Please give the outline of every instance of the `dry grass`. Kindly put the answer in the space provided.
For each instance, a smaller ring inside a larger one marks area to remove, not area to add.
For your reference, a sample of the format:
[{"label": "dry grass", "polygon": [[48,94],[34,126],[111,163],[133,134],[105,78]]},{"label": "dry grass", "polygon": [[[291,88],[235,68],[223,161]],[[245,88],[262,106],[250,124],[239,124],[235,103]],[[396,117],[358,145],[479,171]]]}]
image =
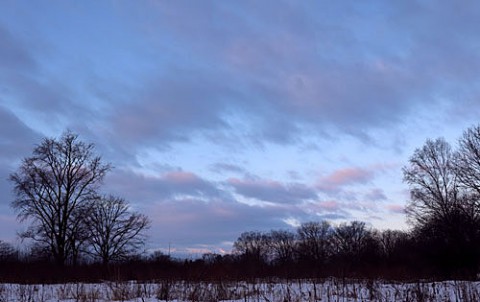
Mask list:
[{"label": "dry grass", "polygon": [[74,283],[47,285],[0,284],[0,302],[14,301],[27,302],[79,301],[84,302],[107,301],[194,301],[215,302],[219,301],[254,302],[307,302],[322,301],[335,302],[380,301],[384,302],[393,301],[416,301],[420,302],[451,301],[480,301],[480,283],[461,281],[429,282],[397,283],[378,280],[356,280],[332,278],[324,280],[263,280],[236,282],[198,282],[163,280],[156,282],[139,283],[134,281],[126,282],[108,282],[96,284]]}]

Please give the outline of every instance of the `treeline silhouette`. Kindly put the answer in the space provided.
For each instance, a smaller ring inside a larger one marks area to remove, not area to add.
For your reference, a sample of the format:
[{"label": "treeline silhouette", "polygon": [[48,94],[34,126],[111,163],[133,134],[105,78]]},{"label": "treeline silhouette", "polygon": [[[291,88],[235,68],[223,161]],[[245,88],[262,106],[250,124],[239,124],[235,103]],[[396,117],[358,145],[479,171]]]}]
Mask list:
[{"label": "treeline silhouette", "polygon": [[19,217],[33,222],[23,236],[35,242],[28,252],[17,251],[12,245],[0,241],[0,282],[36,282],[97,281],[107,279],[181,279],[186,280],[239,279],[273,277],[290,278],[319,278],[324,277],[379,278],[403,280],[432,278],[439,279],[477,279],[480,260],[480,125],[466,130],[454,148],[442,138],[427,140],[424,146],[415,150],[408,163],[403,169],[404,180],[410,190],[410,200],[405,211],[413,229],[408,231],[388,230],[382,231],[371,228],[364,222],[356,221],[335,225],[326,221],[302,223],[296,230],[272,230],[268,232],[252,231],[242,233],[235,241],[232,253],[224,255],[206,254],[195,260],[176,259],[158,252],[151,254],[139,254],[144,242],[143,231],[150,225],[147,217],[138,213],[131,213],[125,201],[119,197],[98,195],[98,186],[110,166],[102,164],[100,158],[92,153],[93,145],[79,142],[76,135],[66,132],[60,140],[46,139],[34,151],[33,156],[24,160],[19,170],[11,176],[17,198],[12,204]]},{"label": "treeline silhouette", "polygon": [[479,251],[480,241],[475,242],[476,250],[463,249],[464,246],[445,246],[445,242],[437,239],[429,233],[418,231],[407,232],[394,230],[380,231],[369,227],[363,222],[356,221],[334,225],[325,221],[304,223],[294,231],[284,230],[274,230],[267,232],[253,231],[242,233],[235,242],[233,253],[224,255],[216,254],[205,254],[197,259],[186,259],[174,258],[157,251],[150,254],[139,254],[111,263],[106,267],[99,261],[85,258],[80,260],[76,265],[58,266],[53,257],[44,250],[33,249],[28,252],[20,252],[8,243],[0,242],[0,282],[49,282],[117,280],[148,280],[161,279],[184,280],[239,280],[274,277],[285,278],[322,278],[327,277],[370,278],[382,278],[390,280],[435,279],[476,279],[478,253],[474,255],[474,251]]},{"label": "treeline silhouette", "polygon": [[[363,222],[355,221],[334,226],[327,221],[303,223],[295,232],[287,230],[273,230],[269,232],[254,231],[242,233],[234,243],[234,253],[225,255],[213,254],[204,254],[200,259],[190,260],[173,258],[160,252],[134,255],[105,267],[101,262],[90,259],[83,259],[75,265],[58,266],[51,255],[44,251],[33,249],[27,253],[18,251],[8,243],[0,242],[0,282],[37,282],[98,281],[107,279],[124,280],[181,279],[185,280],[242,279],[274,277],[287,278],[321,278],[330,276],[356,278],[383,278],[393,280],[406,280],[423,278],[448,279],[475,279],[479,256],[463,246],[445,246],[445,242],[427,233],[419,231],[408,232],[393,230],[380,231],[369,227]],[[480,241],[473,243],[478,251]]]}]

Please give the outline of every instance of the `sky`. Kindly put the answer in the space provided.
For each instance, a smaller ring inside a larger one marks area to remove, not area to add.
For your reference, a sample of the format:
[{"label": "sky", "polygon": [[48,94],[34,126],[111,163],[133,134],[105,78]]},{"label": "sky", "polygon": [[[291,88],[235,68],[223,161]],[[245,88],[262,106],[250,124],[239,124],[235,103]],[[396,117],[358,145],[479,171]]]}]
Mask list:
[{"label": "sky", "polygon": [[0,0],[0,230],[0,240],[19,243],[16,234],[27,226],[18,222],[10,204],[14,197],[8,177],[45,137],[58,137],[68,129],[79,135],[80,140],[95,143],[95,151],[115,167],[105,178],[102,192],[126,198],[133,210],[147,214],[152,222],[148,235],[148,249],[195,255],[207,252],[223,253],[231,250],[233,242],[245,231],[294,230],[302,222],[326,220],[337,224],[358,219],[377,229],[408,229],[404,208],[409,199],[408,186],[402,182],[402,167],[408,164],[409,157],[429,138],[443,137],[453,145],[467,128],[477,124],[480,113],[480,3],[476,1],[222,1],[195,0],[185,1],[34,1]]}]

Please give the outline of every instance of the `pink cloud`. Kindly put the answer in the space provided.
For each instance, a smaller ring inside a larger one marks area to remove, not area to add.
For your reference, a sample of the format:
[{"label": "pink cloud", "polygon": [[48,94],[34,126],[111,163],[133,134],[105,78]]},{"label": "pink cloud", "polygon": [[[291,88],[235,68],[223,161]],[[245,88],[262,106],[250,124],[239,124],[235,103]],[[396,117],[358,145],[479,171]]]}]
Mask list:
[{"label": "pink cloud", "polygon": [[327,201],[323,201],[318,203],[318,206],[323,209],[326,210],[332,211],[337,210],[341,207],[340,206],[339,202],[333,200],[329,200]]},{"label": "pink cloud", "polygon": [[278,181],[266,180],[258,180],[246,179],[242,180],[237,178],[231,178],[227,181],[232,185],[255,187],[260,187],[273,189],[277,189],[282,188],[282,186]]},{"label": "pink cloud", "polygon": [[391,205],[387,205],[386,207],[391,213],[400,214],[405,214],[405,209],[404,205],[396,204],[389,204]]},{"label": "pink cloud", "polygon": [[179,184],[189,184],[203,182],[203,180],[201,179],[196,175],[190,172],[176,171],[174,172],[170,172],[164,175],[163,178],[164,179],[168,182]]},{"label": "pink cloud", "polygon": [[301,208],[304,212],[309,214],[315,220],[330,220],[343,219],[349,216],[348,212],[344,210],[346,209],[345,205],[341,202],[336,200],[326,200],[313,203],[308,203],[304,204]]},{"label": "pink cloud", "polygon": [[365,184],[371,181],[374,177],[374,171],[370,169],[366,169],[362,168],[353,167],[351,168],[346,168],[337,170],[327,176],[322,178],[318,181],[317,188],[323,191],[331,192],[340,191],[341,187],[355,184]]}]

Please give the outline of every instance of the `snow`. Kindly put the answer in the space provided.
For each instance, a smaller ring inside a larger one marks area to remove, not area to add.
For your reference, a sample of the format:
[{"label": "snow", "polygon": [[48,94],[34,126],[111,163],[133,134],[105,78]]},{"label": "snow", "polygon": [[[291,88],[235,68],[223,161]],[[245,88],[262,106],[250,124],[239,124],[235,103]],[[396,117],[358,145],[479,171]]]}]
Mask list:
[{"label": "snow", "polygon": [[240,281],[208,282],[173,281],[165,280],[143,283],[133,281],[125,282],[109,282],[89,284],[85,283],[45,284],[0,284],[0,302],[13,301],[25,302],[30,301],[50,302],[57,301],[67,302],[80,301],[122,301],[126,302],[149,301],[170,301],[174,302],[189,301],[260,302],[307,301],[329,301],[333,302],[382,301],[480,301],[480,283],[463,281],[425,282],[399,283],[376,280],[362,280],[340,279],[331,278],[326,280],[260,280],[253,282]]}]

